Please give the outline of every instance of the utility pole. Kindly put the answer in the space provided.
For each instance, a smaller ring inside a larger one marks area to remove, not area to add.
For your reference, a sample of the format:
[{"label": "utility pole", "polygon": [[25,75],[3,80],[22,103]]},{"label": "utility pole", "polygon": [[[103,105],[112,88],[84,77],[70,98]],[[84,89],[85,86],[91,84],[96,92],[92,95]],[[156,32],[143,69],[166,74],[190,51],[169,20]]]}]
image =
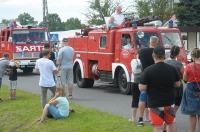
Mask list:
[{"label": "utility pole", "polygon": [[43,0],[43,23],[47,24],[48,22],[48,11],[47,0]]}]

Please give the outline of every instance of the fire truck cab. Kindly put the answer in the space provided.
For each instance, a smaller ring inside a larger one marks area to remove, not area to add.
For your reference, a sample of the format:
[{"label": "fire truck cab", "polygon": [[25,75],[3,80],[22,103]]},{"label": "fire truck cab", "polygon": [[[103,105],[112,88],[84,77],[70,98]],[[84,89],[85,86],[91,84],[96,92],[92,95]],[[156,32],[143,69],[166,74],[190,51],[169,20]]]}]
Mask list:
[{"label": "fire truck cab", "polygon": [[0,57],[2,57],[5,52],[6,52],[10,54],[10,58],[16,60],[20,62],[20,67],[19,67],[24,73],[28,72],[32,72],[35,66],[36,61],[39,57],[40,52],[42,52],[44,45],[44,43],[49,43],[48,34],[47,30],[44,26],[44,28],[35,28],[31,26],[22,27],[18,27],[13,24],[10,25],[12,26],[0,30]]},{"label": "fire truck cab", "polygon": [[[185,64],[187,63],[187,59],[185,51],[179,30],[175,28],[168,27],[146,26],[137,26],[136,22],[130,22],[124,21],[119,28],[112,28],[108,30],[102,29],[88,29],[84,30],[82,34],[74,36],[69,38],[69,46],[73,47],[75,51],[73,72],[74,70],[74,79],[77,84],[79,88],[93,87],[94,80],[99,80],[112,83],[120,89],[121,93],[126,94],[131,94],[131,74],[132,72],[130,63],[132,59],[136,58],[136,52],[142,48],[149,47],[149,41],[151,36],[157,36],[159,39],[159,44],[165,47],[166,51],[166,58],[168,58],[170,49],[172,45],[177,45],[181,48],[180,54],[178,58],[181,62]],[[130,43],[128,47],[127,43],[128,38]]]}]

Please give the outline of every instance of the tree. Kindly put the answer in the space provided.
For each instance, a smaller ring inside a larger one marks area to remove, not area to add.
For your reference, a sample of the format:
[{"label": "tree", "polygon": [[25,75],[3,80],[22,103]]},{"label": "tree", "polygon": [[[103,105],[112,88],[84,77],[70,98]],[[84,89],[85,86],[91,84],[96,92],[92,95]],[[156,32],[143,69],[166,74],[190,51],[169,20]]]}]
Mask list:
[{"label": "tree", "polygon": [[191,0],[180,0],[180,3],[175,7],[175,11],[176,17],[178,20],[179,21],[178,26],[200,26],[200,12],[199,14],[200,10],[199,6],[200,4],[200,0],[194,0],[192,3]]},{"label": "tree", "polygon": [[163,22],[167,20],[172,16],[173,12],[172,7],[171,9],[170,4],[171,0],[149,0],[147,1],[138,1],[137,4],[138,15],[140,18],[150,16],[159,16],[159,17],[161,20]]},{"label": "tree", "polygon": [[35,21],[34,22],[34,17],[31,17],[30,14],[26,13],[22,13],[24,14],[20,14],[17,19],[20,23],[22,25],[34,24],[35,25],[39,22]]},{"label": "tree", "polygon": [[62,23],[60,18],[58,14],[54,13],[52,14],[48,14],[48,17],[47,26],[50,32],[55,31],[63,31],[64,29],[64,23]]},{"label": "tree", "polygon": [[6,25],[6,26],[13,20],[3,19],[2,19],[1,23]]},{"label": "tree", "polygon": [[74,17],[67,19],[67,21],[65,23],[65,30],[67,30],[80,29],[82,27],[81,22],[78,18],[72,18]]},{"label": "tree", "polygon": [[89,0],[88,3],[89,3],[89,7],[87,13],[83,14],[87,17],[89,25],[98,25],[105,24],[105,19],[103,18],[109,16],[115,11],[115,7],[121,3],[122,1],[123,0],[118,0],[120,1],[116,2],[112,0]]}]

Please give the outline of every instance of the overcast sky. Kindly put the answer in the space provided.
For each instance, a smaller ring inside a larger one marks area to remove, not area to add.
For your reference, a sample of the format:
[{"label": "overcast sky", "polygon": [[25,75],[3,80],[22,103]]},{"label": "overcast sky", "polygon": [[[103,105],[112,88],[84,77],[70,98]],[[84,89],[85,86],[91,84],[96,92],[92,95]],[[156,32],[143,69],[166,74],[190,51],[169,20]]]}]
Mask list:
[{"label": "overcast sky", "polygon": [[[29,13],[32,17],[34,17],[36,21],[41,22],[43,19],[43,10],[42,1],[44,0],[0,0],[0,21],[3,19],[12,19],[17,18],[19,14],[25,13]],[[83,14],[83,12],[85,13],[88,6],[87,0],[47,0],[48,6],[48,12],[51,13],[57,13],[61,19],[61,21],[65,21],[69,18],[74,17],[76,17],[80,19],[82,23],[84,23],[85,17]],[[130,4],[130,1],[132,2],[133,0],[125,0],[125,3],[122,4],[126,5],[126,6]]]}]

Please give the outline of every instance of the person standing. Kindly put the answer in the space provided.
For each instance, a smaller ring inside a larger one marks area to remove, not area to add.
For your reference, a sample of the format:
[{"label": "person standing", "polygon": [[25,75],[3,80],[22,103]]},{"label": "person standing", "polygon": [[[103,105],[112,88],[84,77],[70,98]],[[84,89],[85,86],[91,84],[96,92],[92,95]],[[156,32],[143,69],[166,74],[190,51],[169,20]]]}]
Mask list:
[{"label": "person standing", "polygon": [[[50,51],[51,51],[51,53],[49,59],[52,60],[55,64],[55,54],[52,50],[52,48],[51,50],[50,47],[50,45],[49,44],[45,44],[44,46],[44,50],[45,49],[50,49]],[[43,57],[43,53],[42,51],[39,55],[39,58],[42,58]]]},{"label": "person standing", "polygon": [[59,67],[56,68],[54,63],[52,63],[54,62],[48,59],[50,57],[51,51],[48,49],[44,49],[43,52],[43,58],[38,59],[36,62],[35,68],[37,73],[41,73],[40,74],[39,86],[41,87],[41,104],[44,109],[44,107],[47,101],[47,90],[49,89],[53,94],[54,96],[55,94],[55,88],[56,90],[55,82],[53,76],[53,74],[56,74],[62,69]]},{"label": "person standing", "polygon": [[138,107],[140,92],[138,87],[138,83],[135,77],[135,74],[133,74],[139,71],[136,71],[139,66],[141,66],[141,63],[139,59],[138,58],[138,52],[136,55],[136,59],[133,59],[131,62],[131,67],[132,71],[131,82],[132,98],[131,111],[132,115],[130,120],[129,118],[129,121],[136,121],[136,115]]},{"label": "person standing", "polygon": [[149,109],[150,120],[154,127],[154,132],[163,132],[164,128],[164,123],[166,123],[167,127],[167,132],[176,132],[175,116],[175,112],[173,107],[172,107],[174,103],[174,92],[175,88],[174,85],[175,85],[180,88],[180,77],[178,72],[175,67],[172,66],[165,63],[164,62],[165,55],[165,51],[164,47],[160,46],[156,46],[153,51],[152,55],[155,62],[156,63],[146,68],[143,72],[140,80],[139,87],[140,91],[147,91],[148,98],[147,101],[147,106]]},{"label": "person standing", "polygon": [[[159,41],[158,37],[156,36],[152,36],[150,39],[150,44],[149,48],[143,48],[139,50],[139,58],[142,65],[142,71],[143,71],[149,66],[154,64],[154,59],[153,61],[152,55],[154,47],[158,45]],[[139,115],[138,126],[142,126],[144,125],[143,121],[143,117],[146,106],[147,99],[147,95],[146,91],[142,91],[140,92],[139,105]],[[146,109],[146,119],[144,120],[148,121],[149,120],[148,116],[148,112]]]},{"label": "person standing", "polygon": [[72,47],[68,46],[68,40],[67,38],[63,38],[62,42],[64,46],[64,47],[61,48],[58,53],[57,61],[57,65],[60,65],[62,69],[61,69],[60,73],[61,81],[63,87],[65,90],[65,86],[67,83],[68,87],[69,94],[68,96],[71,100],[72,98],[73,81],[74,76],[73,78],[73,65],[74,49]]},{"label": "person standing", "polygon": [[116,8],[116,12],[112,14],[110,19],[109,22],[108,26],[111,27],[115,26],[113,27],[119,27],[122,23],[124,19],[124,15],[122,13],[122,7],[121,6],[117,6]]},{"label": "person standing", "polygon": [[[5,73],[5,71],[9,64],[9,54],[8,53],[4,53],[3,58],[0,58],[0,88],[1,90],[2,80],[2,79]],[[0,97],[0,102],[2,102],[2,100]]]},{"label": "person standing", "polygon": [[6,68],[6,72],[7,72],[9,76],[10,86],[9,85],[10,91],[10,99],[12,100],[16,100],[16,95],[17,81],[17,69],[19,66],[19,62],[12,60],[11,60],[7,69]]},{"label": "person standing", "polygon": [[186,65],[183,76],[183,80],[186,81],[187,81],[186,87],[183,95],[181,107],[181,113],[185,115],[189,115],[189,124],[190,132],[195,132],[195,128],[198,120],[198,126],[200,131],[200,92],[199,94],[200,88],[200,49],[193,49],[191,52],[191,58],[194,61]]},{"label": "person standing", "polygon": [[[165,63],[171,65],[175,67],[179,73],[182,80],[183,73],[184,71],[184,67],[183,64],[179,61],[177,59],[178,54],[179,56],[180,50],[179,46],[174,45],[174,46],[171,47],[170,52],[170,58],[164,60]],[[183,92],[183,85],[181,82],[181,87],[179,88],[175,87],[175,107],[174,105],[175,112],[177,112],[181,103]]]}]

